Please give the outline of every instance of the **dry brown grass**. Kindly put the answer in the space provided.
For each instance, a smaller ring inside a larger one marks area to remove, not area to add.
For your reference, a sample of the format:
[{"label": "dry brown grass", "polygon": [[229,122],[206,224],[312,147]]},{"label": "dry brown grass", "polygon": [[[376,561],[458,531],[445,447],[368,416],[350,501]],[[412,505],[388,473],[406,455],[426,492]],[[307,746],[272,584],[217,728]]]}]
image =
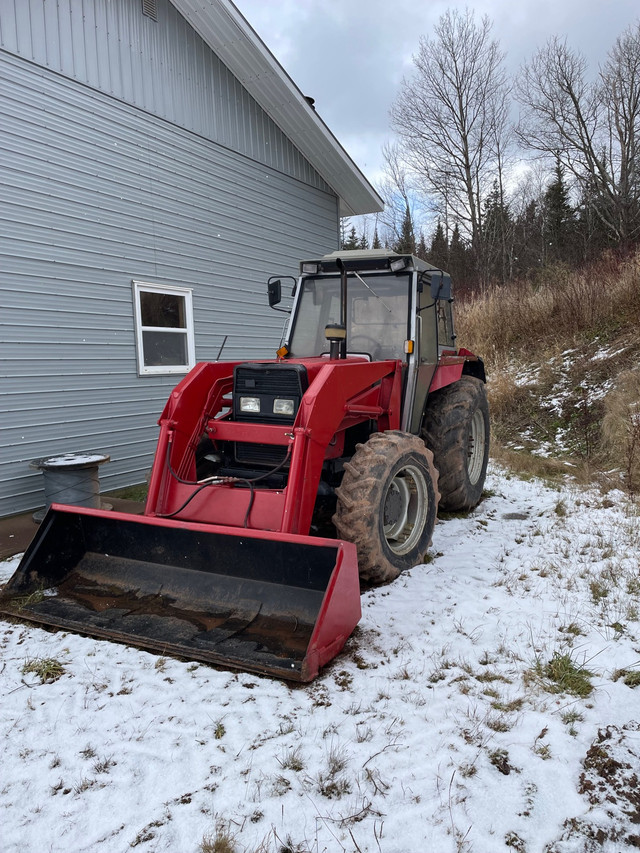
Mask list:
[{"label": "dry brown grass", "polygon": [[200,849],[201,853],[237,853],[237,848],[235,845],[233,837],[226,830],[218,828],[214,834],[206,835],[200,844]]},{"label": "dry brown grass", "polygon": [[597,333],[635,323],[640,320],[640,253],[622,261],[609,254],[586,270],[570,271],[559,265],[540,272],[535,279],[494,288],[459,304],[456,311],[458,338],[460,344],[483,355],[490,367],[516,352],[531,354],[551,345],[576,340],[580,335]]},{"label": "dry brown grass", "polygon": [[539,456],[514,450],[497,441],[493,441],[491,447],[491,457],[498,463],[505,467],[518,472],[522,478],[536,478],[557,484],[569,475],[577,483],[586,485],[593,482],[596,477],[596,472],[588,463],[584,462],[573,464],[569,468],[566,461],[562,459]]},{"label": "dry brown grass", "polygon": [[527,426],[531,418],[532,400],[529,388],[516,383],[515,375],[506,367],[494,366],[489,373],[490,379],[488,390],[491,414],[494,427],[493,433],[496,440],[507,441],[511,436]]},{"label": "dry brown grass", "polygon": [[611,460],[615,460],[622,466],[626,484],[630,493],[637,494],[640,490],[640,369],[622,372],[619,376],[615,388],[605,397],[605,415],[602,427],[603,443]]},{"label": "dry brown grass", "polygon": [[[458,341],[484,358],[489,378],[488,389],[492,420],[492,457],[527,475],[554,479],[570,472],[580,483],[592,480],[598,472],[621,470],[630,492],[640,492],[640,371],[634,369],[640,348],[637,331],[640,321],[640,253],[622,260],[610,254],[588,269],[577,271],[558,266],[541,271],[535,279],[494,288],[459,304],[456,312]],[[543,458],[536,448],[545,445],[545,456],[564,455],[564,459]],[[613,474],[610,482],[620,484],[619,475]]]}]

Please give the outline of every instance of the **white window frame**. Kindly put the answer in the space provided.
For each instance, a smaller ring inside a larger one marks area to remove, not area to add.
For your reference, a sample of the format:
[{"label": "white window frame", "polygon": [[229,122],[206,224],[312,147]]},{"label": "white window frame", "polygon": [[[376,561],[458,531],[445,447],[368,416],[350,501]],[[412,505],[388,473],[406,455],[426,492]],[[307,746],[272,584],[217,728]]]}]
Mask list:
[{"label": "white window frame", "polygon": [[[191,288],[166,285],[137,280],[133,280],[133,295],[138,374],[142,376],[153,375],[185,374],[195,366],[195,343],[193,313],[193,296]],[[142,325],[141,303],[140,294],[146,292],[175,295],[184,298],[186,328],[154,327]],[[148,331],[181,334],[186,336],[187,350],[187,364],[175,365],[158,365],[152,366],[144,364],[144,348],[143,333]]]}]

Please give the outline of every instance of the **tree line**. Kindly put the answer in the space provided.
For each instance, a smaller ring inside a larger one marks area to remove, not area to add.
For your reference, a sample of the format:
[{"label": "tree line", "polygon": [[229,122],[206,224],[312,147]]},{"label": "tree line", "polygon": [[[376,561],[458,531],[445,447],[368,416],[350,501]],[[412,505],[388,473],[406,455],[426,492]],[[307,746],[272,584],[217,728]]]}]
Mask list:
[{"label": "tree line", "polygon": [[[640,22],[628,27],[617,39],[596,75],[591,78],[585,56],[554,36],[523,65],[516,79],[510,82],[505,67],[505,55],[492,35],[492,23],[486,15],[478,23],[472,11],[448,10],[439,20],[432,37],[420,39],[412,77],[404,80],[391,111],[391,125],[397,140],[384,148],[385,178],[379,190],[385,201],[385,213],[366,220],[361,234],[349,222],[343,232],[343,248],[386,247],[413,253],[449,270],[463,288],[479,288],[525,276],[556,262],[575,266],[590,261],[608,247],[627,251],[640,243]],[[425,236],[422,221],[436,222]]]}]

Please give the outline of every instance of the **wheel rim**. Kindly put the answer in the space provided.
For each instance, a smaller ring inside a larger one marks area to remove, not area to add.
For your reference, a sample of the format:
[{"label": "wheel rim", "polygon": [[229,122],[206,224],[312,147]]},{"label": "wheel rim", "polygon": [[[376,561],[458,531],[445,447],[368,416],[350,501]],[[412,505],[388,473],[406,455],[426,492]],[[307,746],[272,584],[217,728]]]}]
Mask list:
[{"label": "wheel rim", "polygon": [[428,513],[428,494],[427,485],[423,472],[416,466],[409,465],[402,468],[397,472],[388,487],[384,498],[383,509],[383,529],[388,546],[395,554],[402,555],[412,550],[420,539]]},{"label": "wheel rim", "polygon": [[473,485],[477,484],[481,476],[484,464],[485,448],[485,424],[483,414],[480,409],[476,409],[472,417],[468,443],[467,458],[467,472],[470,483]]}]

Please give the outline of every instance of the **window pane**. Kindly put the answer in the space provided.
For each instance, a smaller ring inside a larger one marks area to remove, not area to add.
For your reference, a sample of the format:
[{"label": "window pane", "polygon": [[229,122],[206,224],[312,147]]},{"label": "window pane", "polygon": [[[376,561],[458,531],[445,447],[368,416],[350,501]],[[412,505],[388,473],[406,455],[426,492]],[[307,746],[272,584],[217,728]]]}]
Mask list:
[{"label": "window pane", "polygon": [[187,338],[186,334],[162,332],[143,331],[144,366],[148,367],[155,366],[188,366],[187,345]]},{"label": "window pane", "polygon": [[437,305],[438,337],[438,342],[439,346],[451,347],[453,343],[451,338],[450,305],[443,300],[438,300]]},{"label": "window pane", "polygon": [[[388,276],[363,275],[366,286],[359,279],[349,275],[347,295],[347,349],[353,353],[368,353],[373,359],[394,358],[405,359],[404,344],[408,337],[409,303],[409,279],[408,275]],[[325,340],[324,329],[327,324],[340,322],[340,278],[305,279],[300,297],[293,334],[289,342],[290,352],[297,357],[318,355],[329,351],[329,343]]]},{"label": "window pane", "polygon": [[183,296],[169,293],[159,293],[147,291],[140,291],[140,298],[142,327],[186,328],[185,300]]}]

